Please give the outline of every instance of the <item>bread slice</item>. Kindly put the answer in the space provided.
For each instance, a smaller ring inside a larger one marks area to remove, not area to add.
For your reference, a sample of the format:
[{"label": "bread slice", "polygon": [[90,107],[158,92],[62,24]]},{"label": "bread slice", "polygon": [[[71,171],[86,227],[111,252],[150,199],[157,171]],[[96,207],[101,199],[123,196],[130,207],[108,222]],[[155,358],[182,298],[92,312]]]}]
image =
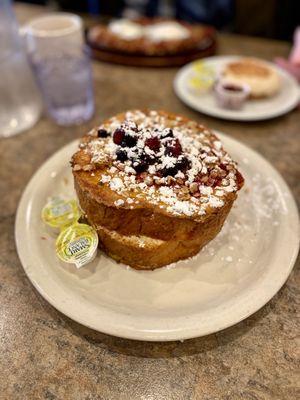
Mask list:
[{"label": "bread slice", "polygon": [[[81,207],[90,223],[97,229],[102,247],[110,254],[126,263],[135,267],[155,268],[177,260],[188,257],[198,251],[219,232],[243,183],[243,179],[235,164],[223,148],[221,143],[213,133],[201,125],[186,118],[161,111],[147,111],[133,110],[116,116],[106,121],[83,138],[79,150],[72,158],[72,162],[75,187]],[[130,251],[125,237],[130,237],[132,246],[132,237],[145,237],[162,241],[152,255],[143,255],[146,250]],[[123,142],[118,139],[121,130]],[[125,137],[130,141],[125,143]]]},{"label": "bread slice", "polygon": [[168,241],[156,239],[141,235],[137,236],[133,235],[123,235],[99,226],[96,227],[99,238],[100,248],[108,255],[115,260],[140,270],[152,270],[196,255],[202,248],[206,244],[219,232],[209,231],[204,235],[191,240],[170,240]]},{"label": "bread slice", "polygon": [[280,90],[280,78],[276,70],[264,61],[253,58],[242,58],[238,60],[228,63],[223,70],[222,75],[227,82],[234,84],[247,84],[250,89],[250,97],[255,98],[262,98],[272,96]]}]

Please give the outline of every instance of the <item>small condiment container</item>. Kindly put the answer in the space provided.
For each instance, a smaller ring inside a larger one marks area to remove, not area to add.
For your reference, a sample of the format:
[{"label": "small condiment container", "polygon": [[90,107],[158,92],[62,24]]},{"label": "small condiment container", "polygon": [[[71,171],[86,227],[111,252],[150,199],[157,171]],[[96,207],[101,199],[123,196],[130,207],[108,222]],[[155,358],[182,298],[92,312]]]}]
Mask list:
[{"label": "small condiment container", "polygon": [[52,233],[58,234],[61,230],[75,223],[79,220],[81,214],[76,200],[72,199],[70,200],[66,200],[59,196],[57,196],[49,199],[49,200],[42,210],[41,216],[43,221],[47,226],[51,228]]},{"label": "small condiment container", "polygon": [[235,110],[241,109],[250,94],[250,88],[248,85],[244,84],[231,83],[230,81],[220,80],[215,83],[214,92],[217,103],[220,107]]},{"label": "small condiment container", "polygon": [[98,237],[97,233],[94,228],[89,225],[80,223],[75,223],[67,228],[62,230],[58,237],[56,241],[56,253],[59,259],[66,263],[76,264],[77,269],[92,261],[95,257],[97,252],[98,244]]},{"label": "small condiment container", "polygon": [[193,63],[192,71],[187,82],[187,84],[189,91],[197,95],[204,93],[208,91],[213,87],[215,80],[216,75],[214,69],[209,65],[201,61],[196,61],[198,62]]}]

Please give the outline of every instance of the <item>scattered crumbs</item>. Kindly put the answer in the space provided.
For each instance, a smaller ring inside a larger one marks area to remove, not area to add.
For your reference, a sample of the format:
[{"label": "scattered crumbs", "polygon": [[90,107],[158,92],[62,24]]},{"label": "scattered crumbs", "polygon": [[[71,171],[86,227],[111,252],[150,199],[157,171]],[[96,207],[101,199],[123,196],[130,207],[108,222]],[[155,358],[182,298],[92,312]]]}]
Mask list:
[{"label": "scattered crumbs", "polygon": [[43,236],[41,236],[42,241],[43,240],[47,240],[47,238]]},{"label": "scattered crumbs", "polygon": [[234,247],[233,246],[229,246],[228,249],[232,251],[233,249],[234,251]]},{"label": "scattered crumbs", "polygon": [[278,226],[279,224],[279,222],[277,221],[273,221],[273,226]]},{"label": "scattered crumbs", "polygon": [[55,178],[57,176],[57,172],[56,171],[52,171],[54,172],[51,172],[50,176],[51,178]]},{"label": "scattered crumbs", "polygon": [[119,199],[115,201],[114,204],[114,205],[118,207],[119,206],[125,205],[124,204],[124,200],[120,199]]},{"label": "scattered crumbs", "polygon": [[234,261],[232,260],[234,259],[230,256],[226,256],[225,261],[230,262]]},{"label": "scattered crumbs", "polygon": [[253,264],[253,261],[251,260],[249,260],[249,264]]},{"label": "scattered crumbs", "polygon": [[94,178],[95,174],[94,171],[93,173],[92,171],[91,176],[93,176]]}]

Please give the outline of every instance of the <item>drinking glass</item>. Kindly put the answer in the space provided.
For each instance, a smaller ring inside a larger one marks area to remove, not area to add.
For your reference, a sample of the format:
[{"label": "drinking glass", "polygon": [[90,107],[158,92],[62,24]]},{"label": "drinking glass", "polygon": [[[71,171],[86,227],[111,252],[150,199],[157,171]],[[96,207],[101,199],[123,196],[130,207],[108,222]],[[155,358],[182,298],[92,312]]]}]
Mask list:
[{"label": "drinking glass", "polygon": [[19,32],[19,30],[10,0],[0,0],[0,103],[0,137],[9,137],[32,127],[39,118],[42,108],[40,96],[30,68]]},{"label": "drinking glass", "polygon": [[88,120],[92,117],[94,110],[93,88],[91,66],[89,54],[84,45],[82,25],[82,21],[80,17],[67,13],[54,13],[32,20],[26,27],[25,36],[29,55],[43,98],[48,114],[60,125],[66,126],[80,123]]}]

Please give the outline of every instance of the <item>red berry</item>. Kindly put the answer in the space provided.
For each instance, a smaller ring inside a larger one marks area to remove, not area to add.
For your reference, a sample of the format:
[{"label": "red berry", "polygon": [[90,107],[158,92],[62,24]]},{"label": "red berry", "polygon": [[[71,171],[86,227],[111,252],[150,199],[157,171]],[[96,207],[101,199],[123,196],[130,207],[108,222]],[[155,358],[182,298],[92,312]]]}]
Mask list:
[{"label": "red berry", "polygon": [[145,144],[147,146],[152,150],[156,152],[159,151],[160,147],[160,140],[156,137],[153,137],[146,139]]},{"label": "red berry", "polygon": [[179,157],[180,156],[182,152],[182,148],[180,143],[178,139],[177,139],[170,141],[166,146],[166,154],[170,156],[177,157]]},{"label": "red berry", "polygon": [[125,135],[125,131],[123,129],[119,128],[117,129],[116,129],[113,135],[113,142],[118,145],[121,145],[123,139]]}]

